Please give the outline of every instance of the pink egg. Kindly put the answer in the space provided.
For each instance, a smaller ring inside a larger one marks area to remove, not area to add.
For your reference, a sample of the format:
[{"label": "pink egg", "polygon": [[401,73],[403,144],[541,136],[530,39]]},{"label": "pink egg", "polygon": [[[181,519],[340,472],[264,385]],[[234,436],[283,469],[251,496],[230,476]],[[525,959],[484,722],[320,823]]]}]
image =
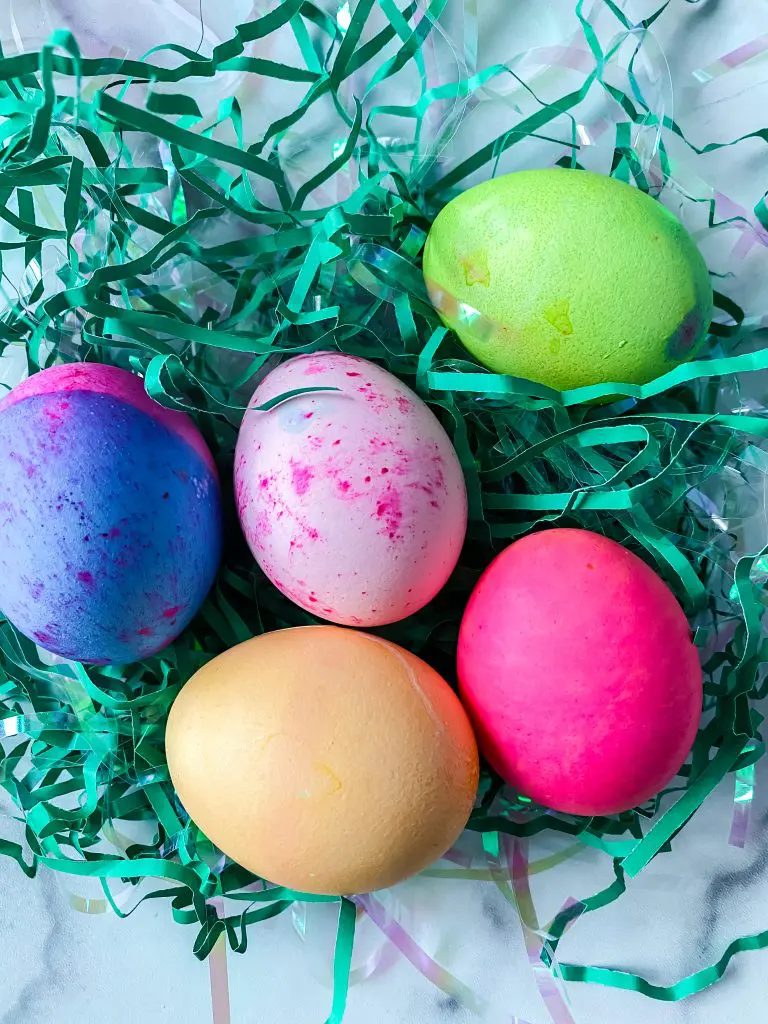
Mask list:
[{"label": "pink egg", "polygon": [[663,580],[632,552],[601,535],[578,529],[551,529],[524,537],[504,550],[488,567],[471,595],[459,632],[458,667],[461,697],[475,725],[480,750],[500,775],[521,793],[550,808],[581,815],[613,814],[637,806],[664,788],[683,764],[696,734],[702,708],[702,674],[686,616]]},{"label": "pink egg", "polygon": [[[455,566],[466,534],[467,502],[463,474],[451,441],[432,412],[410,389],[386,371],[366,360],[333,352],[324,352],[290,359],[269,374],[255,392],[240,429],[235,460],[235,494],[241,525],[256,560],[268,577],[293,602],[322,618],[346,625],[372,626],[395,622],[422,608],[442,588]],[[282,394],[304,388],[336,388],[294,396],[266,411],[256,409]]]}]

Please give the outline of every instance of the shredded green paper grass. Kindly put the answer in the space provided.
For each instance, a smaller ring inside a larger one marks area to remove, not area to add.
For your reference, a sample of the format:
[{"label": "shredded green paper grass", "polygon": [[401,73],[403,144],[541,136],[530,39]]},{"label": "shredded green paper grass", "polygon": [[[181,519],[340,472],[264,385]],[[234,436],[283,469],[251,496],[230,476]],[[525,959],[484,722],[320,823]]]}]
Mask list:
[{"label": "shredded green paper grass", "polygon": [[[458,55],[441,24],[457,4],[365,0],[337,5],[285,0],[205,56],[180,46],[159,47],[142,59],[83,59],[71,34],[58,31],[40,51],[0,58],[0,250],[4,304],[0,320],[4,359],[24,353],[29,373],[63,359],[112,362],[144,374],[147,391],[163,404],[193,412],[228,480],[239,419],[260,374],[286,355],[335,347],[380,362],[424,396],[451,433],[466,475],[470,502],[470,535],[460,564],[444,592],[418,615],[382,631],[452,678],[458,622],[478,574],[504,545],[545,521],[600,530],[636,551],[664,575],[691,617],[706,665],[706,713],[690,759],[669,796],[617,818],[580,819],[532,808],[486,770],[469,828],[482,833],[493,864],[503,835],[526,837],[548,828],[572,835],[613,857],[615,883],[559,914],[541,953],[545,966],[553,965],[558,940],[572,920],[621,896],[626,881],[669,845],[721,779],[734,772],[742,801],[750,799],[751,768],[764,751],[754,702],[764,693],[763,585],[768,575],[760,552],[735,559],[737,538],[729,524],[767,460],[756,444],[768,434],[763,402],[742,402],[753,371],[768,368],[768,352],[755,345],[760,331],[718,287],[718,314],[704,356],[643,387],[613,383],[560,394],[522,380],[494,375],[474,364],[441,325],[423,289],[419,256],[435,212],[466,185],[511,168],[530,140],[549,146],[545,160],[579,168],[589,129],[578,120],[582,101],[601,90],[615,112],[608,166],[602,169],[657,195],[671,176],[666,140],[691,146],[640,65],[655,46],[650,27],[665,9],[635,25],[609,0],[598,6],[607,34],[576,4],[578,46],[590,65],[570,91],[546,104],[516,66],[477,67],[471,3],[463,7],[463,53]],[[233,950],[245,952],[250,927],[311,896],[269,887],[220,855],[184,816],[168,777],[162,737],[167,710],[184,681],[211,657],[258,632],[315,621],[280,595],[255,568],[229,508],[228,547],[217,585],[191,629],[161,654],[139,665],[99,668],[55,662],[0,619],[2,782],[26,827],[26,844],[0,843],[28,876],[42,868],[100,880],[106,898],[121,916],[146,899],[167,899],[176,921],[197,926],[194,954],[203,959],[224,931]],[[767,933],[735,940],[718,963],[666,989],[617,970],[556,962],[561,978],[636,989],[655,999],[679,999],[717,980],[735,953],[768,945]],[[493,122],[504,130],[478,145],[462,136],[466,121],[501,81],[518,84],[524,100]],[[331,1022],[343,1018],[355,920],[354,904],[341,900]],[[216,110],[204,109],[206,79],[220,85]],[[716,227],[714,201],[689,195],[687,201],[709,204],[709,225]],[[754,218],[768,229],[765,206],[758,201]],[[591,400],[622,395],[609,406]]]}]

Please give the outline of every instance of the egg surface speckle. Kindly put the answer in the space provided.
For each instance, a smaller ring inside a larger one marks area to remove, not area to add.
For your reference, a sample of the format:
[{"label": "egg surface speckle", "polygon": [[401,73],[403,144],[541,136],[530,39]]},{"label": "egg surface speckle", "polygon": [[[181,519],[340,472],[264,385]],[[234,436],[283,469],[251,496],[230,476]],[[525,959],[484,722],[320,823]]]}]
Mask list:
[{"label": "egg surface speckle", "polygon": [[429,233],[424,254],[424,275],[430,295],[441,317],[474,356],[493,371],[525,378],[561,390],[608,382],[643,384],[694,355],[707,334],[713,311],[713,294],[705,262],[691,237],[674,214],[644,192],[615,179],[585,171],[553,168],[517,172],[481,183],[458,196],[439,213]]},{"label": "egg surface speckle", "polygon": [[690,751],[702,712],[702,672],[685,613],[661,578],[632,552],[600,534],[578,529],[548,529],[514,542],[491,563],[472,593],[459,631],[458,668],[461,698],[475,726],[481,752],[504,779],[523,794],[550,808],[580,815],[608,815],[633,808],[662,790],[677,772]]},{"label": "egg surface speckle", "polygon": [[183,806],[208,838],[238,863],[269,881],[308,893],[351,894],[390,886],[427,866],[449,848],[461,832],[472,807],[478,779],[477,749],[469,721],[453,691],[431,667],[400,647],[367,634],[332,626],[314,626],[267,633],[237,646],[208,663],[183,688],[169,714],[166,739],[168,766]]},{"label": "egg surface speckle", "polygon": [[161,407],[147,396],[141,379],[123,370],[100,364],[79,363],[57,366],[30,376],[0,402],[0,609],[21,632],[47,650],[66,658],[93,663],[126,663],[154,654],[182,631],[198,609],[215,578],[221,551],[221,493],[214,462],[199,431],[187,416]]},{"label": "egg surface speckle", "polygon": [[[422,400],[388,372],[363,359],[330,351],[290,359],[271,372],[256,390],[240,430],[235,459],[235,495],[243,531],[256,560],[273,583],[295,603],[322,618],[347,625],[372,626],[398,621],[421,608],[441,589],[456,565],[467,529],[467,498],[461,467],[448,435]],[[256,408],[283,394],[309,387],[337,389],[297,395],[263,412]]]}]

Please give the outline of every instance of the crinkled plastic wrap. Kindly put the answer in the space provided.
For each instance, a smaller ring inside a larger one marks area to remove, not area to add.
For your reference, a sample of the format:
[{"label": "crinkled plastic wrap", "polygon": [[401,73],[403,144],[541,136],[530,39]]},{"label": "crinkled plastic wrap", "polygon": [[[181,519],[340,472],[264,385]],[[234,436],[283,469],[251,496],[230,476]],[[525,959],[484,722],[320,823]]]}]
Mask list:
[{"label": "crinkled plastic wrap", "polygon": [[[428,875],[469,878],[495,887],[520,917],[536,985],[552,1020],[571,1021],[561,980],[635,989],[654,999],[677,1000],[718,980],[736,953],[768,945],[768,932],[738,938],[705,968],[666,987],[629,972],[561,961],[558,944],[576,920],[621,897],[629,881],[672,845],[713,790],[729,774],[734,785],[731,843],[745,844],[757,760],[764,754],[756,701],[763,695],[765,540],[750,540],[742,526],[761,513],[768,420],[761,396],[768,353],[760,344],[764,310],[748,308],[740,281],[768,243],[768,212],[760,195],[745,203],[707,186],[696,161],[743,140],[689,141],[675,116],[672,81],[657,34],[667,5],[637,23],[614,0],[538,5],[509,53],[509,35],[489,36],[479,59],[479,6],[473,0],[285,2],[251,11],[232,39],[216,40],[211,29],[180,16],[186,36],[143,54],[80,46],[67,30],[37,39],[12,10],[0,66],[0,257],[0,332],[4,380],[60,360],[95,359],[138,370],[155,400],[194,412],[227,479],[240,415],[260,376],[285,355],[334,347],[379,361],[424,396],[450,432],[466,475],[470,509],[469,542],[450,584],[425,610],[380,632],[419,654],[451,680],[460,612],[480,572],[504,545],[545,521],[599,530],[635,550],[665,577],[689,614],[705,668],[705,715],[690,759],[670,788],[647,806],[611,818],[576,818],[533,806],[485,769],[467,839]],[[490,1005],[415,942],[395,896],[385,893],[338,901],[272,887],[224,858],[185,816],[170,784],[162,746],[166,711],[185,680],[211,657],[261,631],[315,621],[280,595],[254,567],[230,510],[229,544],[217,585],[192,627],[161,654],[135,666],[96,668],[55,660],[0,621],[1,780],[25,825],[25,844],[0,843],[29,876],[42,867],[69,876],[78,908],[127,915],[146,899],[167,901],[177,922],[197,926],[194,953],[204,959],[222,936],[244,953],[253,925],[289,910],[303,934],[310,904],[338,904],[331,1022],[342,1021],[349,983],[387,968],[386,939],[458,1004],[483,1015]],[[474,365],[441,323],[425,292],[419,260],[431,219],[450,198],[468,185],[514,168],[556,165],[602,170],[661,197],[693,230],[716,276],[717,317],[702,357],[646,385],[604,384],[561,393]],[[614,870],[610,886],[566,901],[550,923],[539,920],[531,895],[531,874],[557,871],[585,845],[601,852]],[[756,56],[754,45],[695,72],[692,88]],[[351,963],[356,919],[381,936]],[[529,842],[544,833],[562,841],[550,855],[531,862]],[[98,899],[76,888],[84,879],[101,885]]]}]

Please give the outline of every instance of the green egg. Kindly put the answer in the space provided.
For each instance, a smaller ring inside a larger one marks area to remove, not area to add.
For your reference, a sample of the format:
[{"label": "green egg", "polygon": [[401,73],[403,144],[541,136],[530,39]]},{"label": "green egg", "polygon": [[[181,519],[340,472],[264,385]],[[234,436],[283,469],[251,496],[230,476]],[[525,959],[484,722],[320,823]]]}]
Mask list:
[{"label": "green egg", "polygon": [[512,173],[477,185],[451,201],[434,220],[424,250],[424,274],[430,297],[443,321],[479,361],[493,371],[525,378],[561,390],[608,382],[644,384],[693,356],[707,334],[713,311],[713,294],[706,265],[691,236],[671,212],[638,189],[608,177],[579,170],[543,169]]}]

